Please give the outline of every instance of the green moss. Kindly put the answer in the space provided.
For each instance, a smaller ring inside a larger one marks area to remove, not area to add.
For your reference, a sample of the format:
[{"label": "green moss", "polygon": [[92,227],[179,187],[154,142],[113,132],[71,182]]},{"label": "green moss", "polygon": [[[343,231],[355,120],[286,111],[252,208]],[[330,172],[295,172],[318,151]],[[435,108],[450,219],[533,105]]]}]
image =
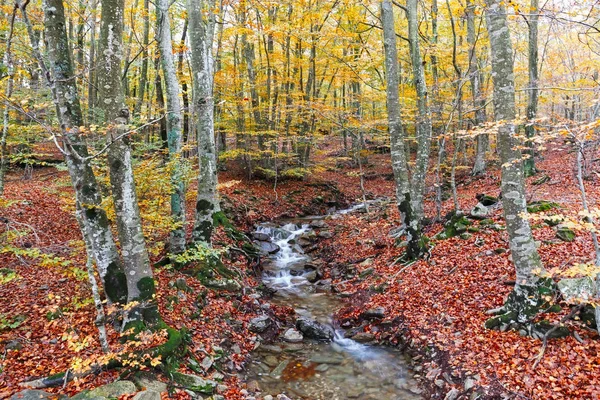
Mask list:
[{"label": "green moss", "polygon": [[575,240],[576,236],[575,232],[572,230],[566,227],[559,227],[557,230],[556,235],[557,237],[566,242],[572,242]]},{"label": "green moss", "polygon": [[156,292],[154,279],[151,277],[143,277],[138,281],[137,286],[140,293],[137,299],[139,301],[148,301],[152,300]]},{"label": "green moss", "polygon": [[106,294],[110,301],[114,303],[125,304],[127,300],[127,296],[128,292],[127,287],[126,277],[120,265],[116,261],[112,261],[108,266],[104,280],[104,287]]},{"label": "green moss", "polygon": [[559,206],[557,203],[541,200],[540,201],[536,201],[531,203],[527,205],[527,210],[529,213],[533,213],[544,212],[550,210]]}]

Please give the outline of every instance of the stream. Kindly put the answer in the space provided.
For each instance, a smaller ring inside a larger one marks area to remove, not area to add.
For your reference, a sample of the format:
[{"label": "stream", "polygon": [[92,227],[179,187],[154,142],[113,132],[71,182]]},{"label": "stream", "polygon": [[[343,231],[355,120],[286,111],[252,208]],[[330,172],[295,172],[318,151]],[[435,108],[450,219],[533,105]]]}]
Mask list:
[{"label": "stream", "polygon": [[[271,345],[262,345],[254,351],[245,376],[246,382],[260,390],[263,396],[283,394],[292,399],[317,400],[338,400],[349,399],[372,400],[398,400],[419,399],[419,391],[410,371],[406,357],[401,352],[389,347],[362,344],[345,337],[345,330],[335,326],[331,316],[343,306],[343,301],[328,289],[324,289],[315,278],[313,270],[305,269],[306,264],[310,265],[311,258],[303,252],[298,243],[302,236],[312,230],[306,220],[279,225],[267,224],[260,226],[256,231],[269,236],[271,241],[281,249],[264,262],[263,284],[277,291],[270,303],[292,307],[299,317],[307,317],[333,329],[333,339],[330,343],[308,340],[288,342],[280,339]],[[336,213],[336,217],[361,207]]]}]

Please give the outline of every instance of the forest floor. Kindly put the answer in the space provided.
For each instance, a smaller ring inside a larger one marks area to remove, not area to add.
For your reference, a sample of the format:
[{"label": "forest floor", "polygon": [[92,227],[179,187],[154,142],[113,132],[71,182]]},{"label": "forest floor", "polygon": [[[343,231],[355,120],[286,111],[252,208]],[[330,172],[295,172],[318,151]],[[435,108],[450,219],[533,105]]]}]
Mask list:
[{"label": "forest floor", "polygon": [[[334,234],[332,238],[319,240],[317,252],[327,262],[324,271],[335,291],[352,300],[337,315],[342,323],[372,333],[378,342],[404,347],[413,358],[415,372],[422,385],[424,398],[443,399],[452,389],[461,398],[470,398],[475,391],[484,398],[579,399],[600,399],[600,339],[597,333],[576,323],[567,323],[583,342],[575,338],[551,339],[538,367],[533,367],[542,342],[515,332],[490,331],[483,328],[487,310],[500,306],[512,287],[506,283],[515,279],[505,231],[482,227],[466,239],[433,240],[429,258],[406,266],[394,261],[403,253],[389,233],[398,223],[389,155],[375,154],[364,167],[366,197],[387,200],[371,206],[368,213],[353,213],[327,222]],[[10,175],[1,215],[4,233],[29,232],[21,237],[14,236],[0,253],[0,268],[9,268],[17,273],[0,277],[0,399],[20,391],[19,382],[64,371],[71,367],[74,357],[93,358],[101,354],[94,322],[95,314],[84,269],[85,257],[78,227],[63,193],[71,191],[62,172],[47,168],[34,171],[32,180],[20,180],[17,174]],[[257,335],[248,331],[249,320],[263,312],[260,307],[269,298],[255,294],[260,284],[252,268],[241,260],[228,264],[242,273],[245,289],[235,294],[207,290],[199,282],[169,268],[155,268],[161,315],[170,326],[191,330],[190,354],[200,362],[209,355],[220,369],[209,368],[205,375],[223,380],[219,392],[227,399],[244,399],[249,388],[235,376],[242,369],[250,351],[258,345]],[[334,162],[337,149],[329,148],[320,153],[321,171],[302,181],[269,182],[245,180],[234,166],[219,175],[224,206],[237,227],[250,233],[255,223],[325,213],[333,204],[339,208],[363,200],[356,168]],[[560,212],[576,215],[580,207],[580,197],[573,171],[573,157],[563,145],[551,145],[538,165],[542,173],[528,179],[528,200],[549,200],[560,204]],[[565,268],[574,263],[589,261],[592,255],[591,238],[580,232],[573,242],[557,241],[554,229],[542,223],[532,222],[545,268]],[[477,193],[499,196],[499,166],[491,164],[489,174],[473,179],[465,168],[457,175],[459,208],[468,211],[477,203]],[[119,373],[109,370],[82,378],[51,391],[71,394],[115,380]],[[600,199],[599,178],[596,170],[586,185],[592,206]],[[362,319],[363,311],[380,306],[385,309],[385,318],[375,321]],[[289,324],[292,320],[291,309],[271,307],[272,317]],[[435,216],[434,189],[431,183],[426,196],[426,215]],[[121,346],[117,332],[109,328],[112,350]],[[425,228],[430,238],[443,229],[441,222]],[[494,223],[504,225],[501,209],[494,209]],[[183,293],[175,283],[180,278],[186,279],[189,290]],[[444,201],[442,216],[453,209],[452,199]],[[531,183],[546,173],[550,180],[538,186]],[[559,321],[564,312],[546,316],[552,321]],[[185,399],[188,395],[177,388],[172,395]],[[218,232],[216,243],[227,242],[222,232]],[[31,253],[36,248],[47,258]],[[347,279],[347,271],[354,272],[354,277]]]}]

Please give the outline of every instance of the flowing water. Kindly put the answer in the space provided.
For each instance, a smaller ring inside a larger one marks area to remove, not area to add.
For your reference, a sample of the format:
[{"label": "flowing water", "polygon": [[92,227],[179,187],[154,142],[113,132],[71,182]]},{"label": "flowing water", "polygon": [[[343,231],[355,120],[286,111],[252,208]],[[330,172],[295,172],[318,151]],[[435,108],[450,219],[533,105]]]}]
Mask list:
[{"label": "flowing water", "polygon": [[403,354],[392,348],[362,344],[344,337],[345,331],[333,325],[332,314],[343,306],[342,301],[329,291],[319,292],[319,285],[310,283],[308,277],[310,271],[303,268],[311,260],[295,242],[310,229],[307,224],[290,223],[280,226],[261,226],[258,231],[268,235],[281,249],[265,263],[263,281],[267,286],[277,291],[271,303],[293,307],[298,315],[311,318],[334,329],[334,339],[330,344],[305,340],[300,343],[288,343],[280,340],[272,345],[261,345],[253,354],[246,378],[247,382],[255,381],[254,385],[259,387],[263,395],[276,395],[282,393],[293,399],[324,400],[360,399],[365,400],[398,400],[419,399],[417,387],[407,367],[407,360]]}]

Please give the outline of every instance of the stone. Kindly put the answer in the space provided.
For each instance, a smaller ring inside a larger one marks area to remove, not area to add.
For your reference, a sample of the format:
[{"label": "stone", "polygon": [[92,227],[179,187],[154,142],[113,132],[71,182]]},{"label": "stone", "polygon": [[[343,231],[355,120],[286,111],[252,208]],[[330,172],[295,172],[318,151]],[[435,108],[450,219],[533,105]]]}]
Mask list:
[{"label": "stone", "polygon": [[289,397],[284,394],[281,394],[277,395],[277,400],[292,400]]},{"label": "stone", "polygon": [[211,289],[236,292],[242,289],[241,285],[236,281],[232,279],[222,279],[220,280],[216,279],[211,280],[207,280],[204,284],[206,287]]},{"label": "stone", "polygon": [[560,280],[557,285],[559,290],[567,303],[573,304],[577,304],[583,301],[587,301],[593,298],[595,293],[595,286],[593,280],[589,277],[584,277],[582,278],[568,278]]},{"label": "stone", "polygon": [[272,400],[274,399],[272,395],[267,395],[263,397],[263,400]]},{"label": "stone", "polygon": [[474,379],[470,378],[466,378],[464,382],[464,390],[467,391],[471,389],[475,386],[476,382]]},{"label": "stone", "polygon": [[46,400],[65,399],[68,397],[63,395],[58,394],[50,393],[39,390],[33,390],[27,389],[20,392],[13,394],[10,398],[10,400]]},{"label": "stone", "polygon": [[260,252],[264,255],[270,255],[275,254],[280,251],[280,247],[276,244],[271,242],[265,241],[254,241],[254,242],[259,248]]},{"label": "stone", "polygon": [[313,270],[305,273],[304,276],[310,283],[314,283],[319,280],[319,276],[318,271],[314,270]]},{"label": "stone", "polygon": [[209,370],[212,367],[213,363],[213,359],[209,356],[205,356],[207,357],[204,357],[200,365],[205,371]]},{"label": "stone", "polygon": [[326,222],[324,220],[320,219],[321,220],[314,220],[310,222],[309,227],[313,229],[316,229],[327,228],[328,226]]},{"label": "stone", "polygon": [[260,232],[252,232],[251,235],[253,239],[259,241],[268,242],[272,239],[271,238],[268,234]]},{"label": "stone", "polygon": [[475,197],[479,202],[481,204],[487,207],[495,204],[499,202],[499,199],[496,197],[484,194],[479,194]]},{"label": "stone", "polygon": [[271,370],[270,376],[276,379],[279,379],[287,366],[289,364],[290,360],[285,360],[281,362],[280,362],[278,366],[272,371]]},{"label": "stone", "polygon": [[373,319],[381,319],[385,317],[386,313],[386,311],[384,307],[379,306],[379,307],[369,309],[363,313],[364,318]]},{"label": "stone", "polygon": [[559,206],[557,203],[541,200],[540,201],[536,201],[531,203],[527,205],[527,211],[530,213],[544,212]]},{"label": "stone", "polygon": [[303,333],[305,337],[312,339],[329,342],[333,339],[333,330],[329,327],[307,317],[300,317],[296,322],[296,327],[299,331]]},{"label": "stone", "polygon": [[252,332],[258,333],[262,333],[264,332],[271,326],[272,322],[269,316],[264,315],[252,319],[250,322],[249,329]]},{"label": "stone", "polygon": [[460,393],[457,388],[453,388],[445,395],[444,400],[456,400],[460,394]]},{"label": "stone", "polygon": [[150,390],[145,390],[147,391],[142,391],[136,394],[133,398],[133,400],[160,400],[161,396],[159,392],[157,392]]},{"label": "stone", "polygon": [[18,339],[13,339],[15,340],[11,340],[6,343],[5,348],[7,350],[12,350],[16,351],[21,350],[23,346],[22,345],[21,341]]},{"label": "stone", "polygon": [[216,381],[212,380],[205,379],[195,375],[174,372],[172,375],[174,381],[185,388],[195,392],[212,395],[214,391],[218,384]]},{"label": "stone", "polygon": [[556,236],[560,239],[566,242],[573,242],[575,239],[576,235],[574,231],[567,227],[560,224],[557,228]]},{"label": "stone", "polygon": [[369,332],[360,332],[352,336],[352,341],[353,340],[360,343],[366,343],[374,340],[375,339],[375,335]]},{"label": "stone", "polygon": [[123,395],[130,394],[137,392],[137,389],[134,383],[130,381],[122,380],[124,381],[116,381],[103,386],[101,386],[86,392],[82,392],[71,398],[76,400],[81,399],[113,398],[117,398]]},{"label": "stone", "polygon": [[321,238],[325,239],[329,239],[333,238],[334,235],[333,232],[329,231],[321,231],[320,233],[319,231],[318,237]]},{"label": "stone", "polygon": [[163,393],[167,391],[167,384],[163,382],[158,380],[152,376],[148,374],[139,374],[133,378],[133,382],[135,383],[137,388],[141,390],[149,390],[160,393]]},{"label": "stone", "polygon": [[459,235],[462,240],[466,240],[470,239],[473,235],[467,232],[464,232]]},{"label": "stone", "polygon": [[303,340],[303,336],[302,333],[297,330],[293,328],[288,328],[290,329],[286,330],[282,337],[284,341],[288,342],[293,343],[301,342]]},{"label": "stone", "polygon": [[484,220],[488,218],[490,214],[490,212],[489,208],[484,205],[480,203],[478,203],[470,212],[470,216],[474,219],[480,220]]}]

